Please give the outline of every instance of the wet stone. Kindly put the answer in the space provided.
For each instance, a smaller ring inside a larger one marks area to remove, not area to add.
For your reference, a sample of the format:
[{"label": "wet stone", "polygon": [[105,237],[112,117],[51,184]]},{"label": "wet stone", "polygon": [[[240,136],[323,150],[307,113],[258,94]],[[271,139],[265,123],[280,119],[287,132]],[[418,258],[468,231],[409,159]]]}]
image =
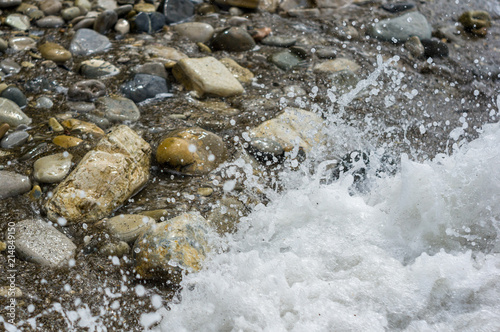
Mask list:
[{"label": "wet stone", "polygon": [[296,66],[300,65],[302,61],[302,59],[296,54],[288,50],[284,51],[283,51],[272,54],[269,58],[270,62],[275,64],[278,68],[285,70],[289,70]]},{"label": "wet stone", "polygon": [[4,149],[9,149],[17,147],[22,145],[27,142],[30,136],[26,131],[15,131],[5,136],[4,136],[0,142],[0,147]]},{"label": "wet stone", "polygon": [[62,132],[64,129],[60,123],[53,117],[49,119],[49,127],[50,127],[52,131],[57,132]]},{"label": "wet stone", "polygon": [[83,142],[83,140],[79,138],[71,136],[65,135],[61,135],[54,137],[52,141],[54,144],[64,148],[69,148],[77,146]]},{"label": "wet stone", "polygon": [[79,21],[73,26],[73,30],[77,31],[81,29],[92,29],[96,18],[94,17],[88,17],[90,18],[85,18]]},{"label": "wet stone", "polygon": [[54,191],[53,197],[49,199],[45,205],[48,218],[56,222],[59,217],[63,217],[70,223],[91,222],[99,220],[109,215],[146,184],[149,178],[150,156],[150,145],[127,126],[122,125],[116,127],[104,138],[100,141],[94,149],[86,154],[78,165]]},{"label": "wet stone", "polygon": [[81,113],[87,113],[92,111],[95,110],[95,104],[91,102],[67,102],[66,105],[71,109],[69,110],[75,111]]},{"label": "wet stone", "polygon": [[124,35],[130,32],[130,25],[128,21],[124,19],[119,19],[115,25],[114,28],[115,31],[122,35]]},{"label": "wet stone", "polygon": [[53,104],[53,102],[50,98],[45,96],[40,96],[42,97],[37,98],[35,107],[39,109],[48,109],[52,108]]},{"label": "wet stone", "polygon": [[103,116],[107,119],[113,122],[121,122],[128,121],[133,122],[137,121],[140,117],[140,112],[138,108],[135,103],[131,100],[127,98],[119,97],[103,97],[98,99],[98,107],[99,115]]},{"label": "wet stone", "polygon": [[185,86],[189,90],[194,90],[199,97],[206,94],[224,97],[242,94],[244,90],[240,83],[222,63],[213,57],[204,57],[206,58],[188,59],[182,59],[174,66],[173,71],[175,78]]},{"label": "wet stone", "polygon": [[15,238],[16,253],[24,260],[48,267],[61,267],[67,264],[70,259],[74,257],[76,251],[76,247],[70,239],[54,227],[43,221],[38,219],[28,219],[16,223],[16,240]]},{"label": "wet stone", "polygon": [[0,138],[1,140],[10,128],[10,125],[6,123],[0,123]]},{"label": "wet stone", "polygon": [[231,27],[223,30],[215,35],[212,41],[211,45],[213,49],[218,50],[224,50],[230,52],[241,52],[253,49],[256,45],[254,40],[250,34],[245,30],[241,28],[237,27]]},{"label": "wet stone", "polygon": [[258,8],[259,2],[259,0],[215,0],[215,3],[222,6],[231,6],[245,8],[250,9],[254,9]]},{"label": "wet stone", "polygon": [[26,96],[24,94],[20,89],[16,87],[10,86],[4,90],[0,93],[0,97],[8,99],[16,103],[21,108],[26,106],[27,102]]},{"label": "wet stone", "polygon": [[186,213],[166,221],[159,223],[152,227],[138,238],[133,248],[136,272],[144,279],[159,279],[168,280],[177,284],[181,281],[182,273],[191,272],[196,272],[201,268],[201,264],[210,250],[208,239],[211,232],[209,224],[200,214],[191,212],[192,213]]},{"label": "wet stone", "polygon": [[91,2],[88,0],[75,0],[74,3],[74,5],[87,11],[91,11],[90,10],[92,6]]},{"label": "wet stone", "polygon": [[161,0],[159,5],[157,11],[161,13],[165,16],[165,20],[166,24],[178,23],[186,20],[194,15],[194,4],[189,0]]},{"label": "wet stone", "polygon": [[275,163],[283,161],[284,157],[284,150],[282,146],[277,142],[269,138],[252,138],[248,146],[247,150],[253,157],[262,162],[266,162]]},{"label": "wet stone", "polygon": [[9,59],[5,59],[0,62],[0,70],[6,74],[17,74],[21,71],[22,67],[13,60]]},{"label": "wet stone", "polygon": [[413,36],[408,39],[404,45],[406,50],[408,50],[413,57],[418,58],[424,56],[425,50],[423,45],[419,38],[417,36]]},{"label": "wet stone", "polygon": [[211,39],[214,33],[214,28],[210,24],[199,22],[190,22],[178,24],[174,26],[174,30],[181,36],[187,38],[193,42],[197,42],[206,43]]},{"label": "wet stone", "polygon": [[161,94],[165,94],[169,92],[169,89],[166,80],[160,77],[152,75],[142,74],[136,74],[133,80],[127,82],[121,87],[121,91],[126,97],[131,99],[137,103],[143,101],[147,99],[153,98]]},{"label": "wet stone", "polygon": [[426,57],[447,57],[449,54],[449,50],[447,45],[439,40],[435,39],[424,39],[420,41],[424,48],[424,53]]},{"label": "wet stone", "polygon": [[22,2],[22,0],[0,0],[0,8],[8,8],[16,6],[19,6]]},{"label": "wet stone", "polygon": [[54,15],[58,13],[59,13],[62,8],[62,4],[60,1],[56,0],[44,0],[40,3],[39,8],[43,11],[45,15]]},{"label": "wet stone", "polygon": [[52,42],[48,42],[39,46],[39,50],[41,54],[45,59],[53,61],[60,64],[70,60],[72,56],[71,52],[70,52],[60,45]]},{"label": "wet stone", "polygon": [[68,119],[61,122],[62,126],[63,126],[73,133],[89,135],[92,137],[102,137],[106,135],[103,130],[94,124],[89,122],[84,121],[77,119]]},{"label": "wet stone", "polygon": [[130,252],[130,248],[129,244],[123,241],[118,241],[117,243],[113,242],[104,244],[103,246],[99,248],[99,253],[104,256],[114,256],[121,257]]},{"label": "wet stone", "polygon": [[487,28],[491,26],[491,17],[489,13],[485,11],[467,11],[462,13],[458,21],[462,24],[465,29],[470,31],[476,29]]},{"label": "wet stone", "polygon": [[128,243],[132,243],[136,240],[138,236],[149,228],[157,222],[154,219],[144,215],[125,214],[121,214],[111,218],[100,221],[97,225],[104,227],[110,234],[120,240]]},{"label": "wet stone", "polygon": [[323,59],[335,59],[337,55],[338,52],[337,49],[336,49],[332,47],[324,47],[326,48],[321,48],[316,51],[315,53],[318,58]]},{"label": "wet stone", "polygon": [[8,48],[8,42],[1,38],[0,39],[0,52],[5,52]]},{"label": "wet stone", "polygon": [[9,44],[10,48],[16,52],[22,51],[25,50],[36,49],[36,41],[29,37],[11,37],[13,38],[9,39]]},{"label": "wet stone", "polygon": [[36,21],[37,26],[41,28],[55,28],[63,26],[65,23],[62,17],[58,16],[47,16],[45,17],[40,19]]},{"label": "wet stone", "polygon": [[162,29],[165,24],[165,18],[163,14],[157,12],[149,13],[141,12],[134,17],[132,21],[132,26],[134,31],[139,33],[144,32],[148,34],[151,34]]},{"label": "wet stone", "polygon": [[346,89],[350,88],[355,87],[360,80],[360,78],[352,71],[347,69],[345,70],[341,70],[330,74],[329,78],[331,81],[332,85],[336,87],[339,92],[343,92],[347,90]]},{"label": "wet stone", "polygon": [[330,60],[326,61],[315,66],[314,69],[315,72],[337,72],[343,70],[349,70],[353,72],[355,72],[360,69],[360,66],[354,62],[348,59],[342,58],[336,58],[338,59]]},{"label": "wet stone", "polygon": [[0,200],[5,198],[19,195],[28,192],[31,188],[31,183],[28,177],[14,172],[0,170],[0,183],[2,184],[0,187]]},{"label": "wet stone", "polygon": [[24,30],[28,30],[30,27],[30,22],[29,18],[25,15],[19,14],[11,14],[10,16],[9,14],[5,20],[5,24],[9,26],[14,29],[24,31]]},{"label": "wet stone", "polygon": [[416,36],[421,39],[430,39],[431,37],[432,28],[425,17],[418,12],[412,12],[398,17],[382,20],[376,23],[368,29],[367,33],[374,38],[384,41],[391,41],[394,43],[404,42],[412,36]]},{"label": "wet stone", "polygon": [[283,47],[289,47],[295,45],[296,41],[297,41],[296,38],[292,37],[280,36],[268,36],[261,41],[262,44],[270,46]]},{"label": "wet stone", "polygon": [[83,56],[103,52],[107,50],[112,46],[108,38],[104,36],[93,30],[87,29],[79,29],[75,34],[71,42],[70,46],[70,50],[73,55]]},{"label": "wet stone", "polygon": [[216,168],[221,162],[225,161],[227,154],[226,148],[221,138],[213,133],[197,127],[191,127],[193,128],[176,130],[163,139],[159,145],[157,151],[156,156],[157,162],[166,166],[166,167],[185,174],[200,175],[205,174]]},{"label": "wet stone", "polygon": [[8,124],[13,127],[17,127],[19,125],[24,124],[29,125],[33,121],[23,112],[22,112],[18,105],[12,101],[8,99],[0,97],[0,122],[4,122]]},{"label": "wet stone", "polygon": [[72,155],[66,152],[51,155],[38,159],[34,164],[34,179],[39,182],[46,183],[56,183],[62,181],[70,171],[71,165]]},{"label": "wet stone", "polygon": [[224,58],[219,61],[226,66],[226,67],[237,80],[243,83],[247,83],[251,82],[254,77],[253,73],[250,70],[239,65],[237,62],[230,58]]},{"label": "wet stone", "polygon": [[123,17],[125,16],[132,11],[133,7],[131,4],[127,4],[120,6],[113,10],[117,13],[118,17]]},{"label": "wet stone", "polygon": [[95,78],[104,78],[114,76],[119,74],[120,70],[115,66],[107,61],[95,59],[92,59],[81,62],[79,70],[83,76],[94,79]]},{"label": "wet stone", "polygon": [[99,14],[99,15],[96,19],[93,26],[94,30],[101,34],[106,34],[109,30],[113,28],[118,19],[118,17],[117,13],[113,10],[107,10]]},{"label": "wet stone", "polygon": [[68,89],[68,97],[70,100],[81,101],[89,101],[94,100],[106,94],[106,85],[100,81],[96,80],[85,80],[76,83]]},{"label": "wet stone", "polygon": [[136,4],[135,4],[133,8],[136,12],[141,12],[150,13],[155,12],[156,8],[155,7],[152,3],[147,3],[141,2]]},{"label": "wet stone", "polygon": [[70,21],[79,16],[82,14],[81,9],[78,7],[74,6],[65,9],[61,11],[61,15],[64,20],[69,21]]},{"label": "wet stone", "polygon": [[381,8],[389,12],[394,13],[402,12],[411,9],[415,7],[415,3],[405,2],[397,2],[393,3],[386,3],[382,5],[381,4]]},{"label": "wet stone", "polygon": [[149,62],[151,63],[146,63],[132,68],[132,72],[138,74],[145,74],[158,76],[165,79],[165,81],[168,77],[167,72],[164,65],[162,63],[156,62]]}]

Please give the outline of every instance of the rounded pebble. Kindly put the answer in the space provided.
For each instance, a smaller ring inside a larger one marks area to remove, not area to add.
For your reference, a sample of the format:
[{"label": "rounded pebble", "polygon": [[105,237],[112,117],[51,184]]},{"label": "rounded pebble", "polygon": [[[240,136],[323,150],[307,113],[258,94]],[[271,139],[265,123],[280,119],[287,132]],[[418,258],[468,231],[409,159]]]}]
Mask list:
[{"label": "rounded pebble", "polygon": [[38,159],[34,164],[34,178],[38,181],[44,183],[56,183],[62,181],[69,172],[71,167],[71,161],[73,157],[72,155],[66,152],[51,155]]}]

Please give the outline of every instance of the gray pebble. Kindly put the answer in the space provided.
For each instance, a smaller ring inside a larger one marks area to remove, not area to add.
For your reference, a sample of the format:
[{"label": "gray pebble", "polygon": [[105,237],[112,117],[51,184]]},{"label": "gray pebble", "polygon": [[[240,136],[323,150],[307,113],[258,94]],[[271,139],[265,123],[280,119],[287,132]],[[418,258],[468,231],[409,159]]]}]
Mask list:
[{"label": "gray pebble", "polygon": [[9,41],[9,46],[16,52],[22,51],[25,50],[36,49],[36,41],[29,37],[25,37],[21,36],[19,37],[12,37]]},{"label": "gray pebble", "polygon": [[30,124],[32,120],[23,112],[21,110],[18,105],[11,101],[5,98],[0,98],[0,122],[4,122],[9,124],[10,126],[15,127],[21,124]]},{"label": "gray pebble", "polygon": [[267,138],[252,138],[249,144],[248,148],[248,152],[252,155],[258,160],[264,162],[269,162],[274,163],[283,161],[284,151],[282,146],[277,142],[271,139]]},{"label": "gray pebble", "polygon": [[0,8],[8,8],[16,6],[19,6],[22,2],[22,0],[0,0]]},{"label": "gray pebble", "polygon": [[166,79],[168,78],[167,73],[165,67],[162,63],[155,62],[151,62],[146,64],[135,66],[137,67],[132,68],[132,72],[138,74],[145,74],[158,76],[163,78]]},{"label": "gray pebble", "polygon": [[0,142],[0,147],[4,149],[9,149],[17,147],[23,145],[29,139],[30,135],[25,131],[16,131],[3,137],[3,138]]},{"label": "gray pebble", "polygon": [[0,187],[0,200],[5,198],[19,195],[29,191],[31,188],[31,183],[28,177],[14,172],[0,170],[0,183],[2,184]]},{"label": "gray pebble", "polygon": [[102,78],[107,77],[114,76],[120,73],[119,69],[107,61],[95,59],[91,59],[82,62],[79,70],[84,77],[91,78]]},{"label": "gray pebble", "polygon": [[5,24],[13,28],[13,29],[20,30],[24,31],[29,29],[30,27],[30,19],[26,15],[18,14],[11,14],[10,16],[9,14],[5,20]]},{"label": "gray pebble", "polygon": [[21,70],[22,67],[14,61],[10,59],[6,59],[0,62],[0,70],[6,74],[18,74]]},{"label": "gray pebble", "polygon": [[0,97],[8,99],[16,103],[21,108],[26,106],[27,105],[27,101],[26,97],[22,91],[19,88],[11,86],[4,90],[0,93]]},{"label": "gray pebble", "polygon": [[295,45],[296,42],[296,38],[292,37],[280,36],[274,36],[270,35],[265,38],[261,41],[262,44],[270,46],[283,47],[289,47]]},{"label": "gray pebble", "polygon": [[140,112],[138,108],[133,101],[127,98],[119,97],[103,97],[98,99],[98,110],[104,117],[113,122],[132,121],[137,121],[140,117]]},{"label": "gray pebble", "polygon": [[43,28],[56,28],[64,25],[64,21],[62,17],[56,16],[47,16],[45,17],[40,19],[36,21],[37,26]]},{"label": "gray pebble", "polygon": [[50,98],[45,96],[40,96],[36,101],[36,106],[34,107],[41,109],[48,109],[52,108],[53,104],[53,102]]},{"label": "gray pebble", "polygon": [[160,77],[151,75],[143,74],[136,74],[133,80],[127,82],[121,87],[121,91],[124,95],[132,100],[137,103],[145,100],[150,98],[154,98],[156,95],[169,92],[166,80]]},{"label": "gray pebble", "polygon": [[56,0],[44,0],[40,3],[39,8],[43,11],[45,15],[54,15],[58,13],[62,8],[62,4],[60,1]]},{"label": "gray pebble", "polygon": [[71,42],[70,46],[70,50],[72,54],[78,56],[82,56],[89,55],[106,51],[112,46],[108,38],[104,36],[93,30],[87,29],[79,29],[75,34]]},{"label": "gray pebble", "polygon": [[95,19],[94,26],[93,25],[94,30],[101,34],[104,34],[108,32],[114,26],[118,19],[118,17],[117,13],[113,10],[107,10],[103,12]]},{"label": "gray pebble", "polygon": [[82,13],[79,7],[74,6],[72,7],[67,8],[63,10],[62,9],[61,15],[64,20],[69,21],[73,20],[75,18],[81,15]]}]

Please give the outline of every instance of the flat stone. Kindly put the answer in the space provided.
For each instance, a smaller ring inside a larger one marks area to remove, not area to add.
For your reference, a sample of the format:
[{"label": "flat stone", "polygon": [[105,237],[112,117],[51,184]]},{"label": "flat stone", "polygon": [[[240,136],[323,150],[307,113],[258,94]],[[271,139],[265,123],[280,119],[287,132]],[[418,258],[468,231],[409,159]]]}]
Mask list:
[{"label": "flat stone", "polygon": [[180,129],[170,133],[167,137],[162,140],[157,149],[156,158],[159,163],[165,165],[166,167],[182,173],[197,175],[206,174],[215,168],[227,158],[227,152],[224,143],[220,137],[206,130],[196,127],[185,129]]},{"label": "flat stone", "polygon": [[216,34],[213,39],[211,45],[213,49],[218,50],[224,50],[230,52],[241,52],[250,50],[254,48],[256,44],[254,40],[250,34],[246,30],[239,27],[229,27]]},{"label": "flat stone", "polygon": [[71,136],[65,135],[59,135],[55,137],[54,137],[52,141],[54,144],[64,148],[69,148],[77,146],[83,142],[83,140],[79,138]]},{"label": "flat stone", "polygon": [[19,6],[22,2],[22,0],[1,0],[0,3],[0,8],[8,8],[16,6]]},{"label": "flat stone", "polygon": [[38,219],[27,219],[16,223],[15,227],[16,231],[16,236],[15,243],[17,255],[24,260],[48,267],[61,267],[68,263],[69,260],[75,256],[76,250],[76,245],[66,236],[54,227],[43,221]]},{"label": "flat stone", "polygon": [[20,107],[25,107],[27,104],[27,99],[23,92],[18,88],[13,86],[10,86],[4,90],[0,93],[0,97],[8,99],[14,102]]},{"label": "flat stone", "polygon": [[189,0],[161,0],[157,9],[157,11],[161,13],[165,16],[165,20],[166,24],[178,23],[186,20],[193,16],[195,12],[195,8],[194,3]]},{"label": "flat stone", "polygon": [[151,63],[146,63],[135,67],[130,70],[134,73],[139,74],[144,74],[153,75],[161,77],[166,80],[168,77],[167,72],[164,65],[162,63],[156,62],[149,62]]},{"label": "flat stone", "polygon": [[66,21],[70,21],[79,16],[82,15],[82,12],[80,8],[75,6],[64,9],[64,10],[61,11],[61,15],[64,20]]},{"label": "flat stone", "polygon": [[370,36],[383,41],[391,41],[394,43],[404,42],[414,35],[422,39],[431,39],[432,28],[425,17],[420,12],[411,12],[398,17],[382,20],[376,23],[366,31]]},{"label": "flat stone", "polygon": [[45,15],[54,15],[60,12],[62,8],[62,4],[60,1],[56,0],[45,0],[41,1],[39,6],[42,11],[43,11]]},{"label": "flat stone", "polygon": [[220,62],[225,65],[237,80],[243,83],[247,83],[251,82],[254,77],[254,75],[250,70],[239,65],[237,62],[230,58],[223,58],[219,60],[221,61]]},{"label": "flat stone", "polygon": [[258,8],[259,4],[259,0],[215,0],[215,1],[218,5],[227,6],[232,6],[237,7],[250,9],[254,9]]},{"label": "flat stone", "polygon": [[315,145],[325,141],[325,135],[320,131],[323,126],[323,121],[321,117],[314,113],[305,110],[289,107],[281,114],[275,118],[266,121],[262,123],[257,127],[250,131],[250,137],[260,137],[269,138],[278,142],[287,152],[297,144],[307,152]]},{"label": "flat stone", "polygon": [[279,68],[285,70],[289,70],[296,66],[300,65],[302,61],[303,61],[301,57],[294,53],[289,50],[285,50],[285,51],[278,52],[273,54],[269,57],[269,61],[273,63]]},{"label": "flat stone", "polygon": [[157,222],[154,219],[144,215],[122,214],[108,219],[104,219],[97,224],[98,225],[103,227],[113,236],[120,240],[128,243],[132,243],[136,240],[139,235],[148,229]]},{"label": "flat stone", "polygon": [[98,104],[97,108],[98,114],[113,122],[121,122],[128,121],[133,122],[137,121],[140,117],[140,112],[138,108],[134,102],[130,99],[122,97],[115,96],[111,97],[103,97],[99,98],[97,102]]},{"label": "flat stone", "polygon": [[34,164],[34,177],[38,182],[47,183],[56,183],[62,181],[69,172],[71,167],[71,161],[73,157],[70,153],[64,152],[40,158]]},{"label": "flat stone", "polygon": [[104,78],[113,76],[117,75],[121,72],[117,67],[110,63],[106,61],[97,59],[92,59],[81,62],[79,70],[83,76],[94,79],[97,78]]},{"label": "flat stone", "polygon": [[295,37],[277,36],[271,35],[263,39],[262,39],[261,43],[265,45],[271,46],[282,47],[289,47],[295,45],[295,44],[297,40]]},{"label": "flat stone", "polygon": [[165,16],[162,14],[157,12],[149,13],[144,12],[140,12],[133,18],[132,22],[132,26],[134,31],[139,33],[144,32],[148,34],[151,34],[162,29],[165,24]]},{"label": "flat stone", "polygon": [[277,142],[269,138],[254,137],[251,140],[247,149],[250,154],[256,159],[262,162],[276,163],[282,161],[284,158],[284,150],[282,146]]},{"label": "flat stone", "polygon": [[106,85],[98,80],[84,80],[79,82],[78,82],[71,86],[68,90],[68,97],[70,100],[81,101],[89,101],[94,100],[105,95],[106,93]]},{"label": "flat stone", "polygon": [[43,28],[55,28],[63,26],[65,23],[63,18],[59,16],[47,16],[45,17],[40,19],[36,21],[37,26]]},{"label": "flat stone", "polygon": [[213,57],[206,57],[204,58],[182,59],[174,66],[172,71],[176,79],[184,85],[189,90],[195,90],[200,97],[205,94],[225,97],[242,94],[244,90],[240,83],[222,63]]},{"label": "flat stone", "polygon": [[0,122],[8,123],[12,127],[16,127],[19,125],[23,124],[27,125],[31,124],[32,120],[23,112],[21,110],[17,104],[10,100],[5,98],[0,98]]},{"label": "flat stone", "polygon": [[60,183],[54,191],[53,197],[49,199],[45,205],[48,218],[54,221],[63,216],[69,223],[90,222],[102,219],[118,208],[129,198],[143,187],[149,179],[150,153],[151,149],[148,143],[141,138],[129,127],[122,125],[116,127],[104,138],[100,141],[94,149],[86,154],[78,165],[64,181]]},{"label": "flat stone", "polygon": [[16,52],[27,50],[36,49],[36,41],[29,37],[19,36],[21,37],[13,37],[9,39],[9,44],[10,48]]},{"label": "flat stone", "polygon": [[103,52],[111,48],[111,44],[108,38],[104,36],[93,30],[87,29],[79,29],[75,34],[71,42],[70,46],[70,50],[73,55],[80,56],[84,56],[93,54]]},{"label": "flat stone", "polygon": [[0,70],[6,74],[17,74],[21,71],[22,67],[13,60],[11,59],[5,59],[0,62]]},{"label": "flat stone", "polygon": [[0,170],[0,183],[2,184],[0,187],[0,200],[5,198],[19,195],[28,192],[31,188],[31,183],[28,177],[14,172]]},{"label": "flat stone", "polygon": [[0,142],[0,147],[4,149],[9,149],[17,147],[22,145],[27,142],[30,136],[28,132],[20,130],[21,131],[17,131],[13,132],[6,136],[4,136]]},{"label": "flat stone", "polygon": [[160,77],[152,75],[142,74],[136,74],[133,80],[126,82],[121,88],[121,92],[127,97],[131,99],[136,103],[152,98],[156,97],[158,95],[169,93],[169,89],[166,80]]},{"label": "flat stone", "polygon": [[69,119],[62,121],[62,125],[72,133],[83,134],[93,137],[97,137],[101,138],[101,137],[105,136],[105,132],[100,128],[93,123],[88,122],[77,119]]},{"label": "flat stone", "polygon": [[174,30],[181,36],[187,38],[193,42],[197,42],[206,43],[211,39],[214,33],[214,28],[209,24],[201,22],[189,22],[185,23],[178,24],[173,26]]},{"label": "flat stone", "polygon": [[199,213],[190,213],[186,213],[153,226],[138,238],[133,248],[136,272],[144,279],[161,279],[168,280],[177,284],[181,281],[182,273],[191,272],[196,272],[201,268],[201,264],[210,250],[209,243],[210,225]]},{"label": "flat stone", "polygon": [[71,59],[72,58],[72,54],[62,46],[58,44],[50,42],[47,42],[41,45],[40,45],[38,49],[41,54],[45,59],[54,61],[55,62],[61,64]]},{"label": "flat stone", "polygon": [[28,30],[30,27],[30,19],[26,15],[18,14],[11,14],[7,16],[4,23],[14,29],[24,31],[24,30]]},{"label": "flat stone", "polygon": [[394,13],[402,12],[411,9],[415,7],[415,3],[405,2],[397,2],[395,3],[386,3],[381,5],[381,8],[389,12]]},{"label": "flat stone", "polygon": [[117,13],[113,10],[107,10],[103,12],[99,14],[99,15],[96,19],[93,27],[95,31],[101,34],[106,34],[109,30],[113,28],[118,19],[118,17]]},{"label": "flat stone", "polygon": [[355,72],[361,68],[359,65],[352,61],[348,59],[342,58],[336,58],[338,59],[330,60],[326,61],[319,64],[314,67],[314,71],[317,72],[336,72],[344,70],[349,70],[353,72]]}]

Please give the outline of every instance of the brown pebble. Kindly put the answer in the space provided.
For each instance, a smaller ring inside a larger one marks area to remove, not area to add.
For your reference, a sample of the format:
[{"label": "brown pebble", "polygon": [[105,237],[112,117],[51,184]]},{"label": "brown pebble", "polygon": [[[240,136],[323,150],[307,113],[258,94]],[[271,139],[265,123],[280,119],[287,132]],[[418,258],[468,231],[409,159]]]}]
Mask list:
[{"label": "brown pebble", "polygon": [[0,125],[0,140],[10,128],[9,124],[7,123],[3,123],[1,124]]},{"label": "brown pebble", "polygon": [[256,41],[260,41],[266,37],[272,32],[271,28],[267,27],[263,27],[265,28],[259,28],[252,31],[251,34],[254,40]]},{"label": "brown pebble", "polygon": [[84,140],[75,137],[64,135],[59,135],[54,138],[52,142],[55,144],[64,148],[68,148],[76,146],[80,144]]}]

